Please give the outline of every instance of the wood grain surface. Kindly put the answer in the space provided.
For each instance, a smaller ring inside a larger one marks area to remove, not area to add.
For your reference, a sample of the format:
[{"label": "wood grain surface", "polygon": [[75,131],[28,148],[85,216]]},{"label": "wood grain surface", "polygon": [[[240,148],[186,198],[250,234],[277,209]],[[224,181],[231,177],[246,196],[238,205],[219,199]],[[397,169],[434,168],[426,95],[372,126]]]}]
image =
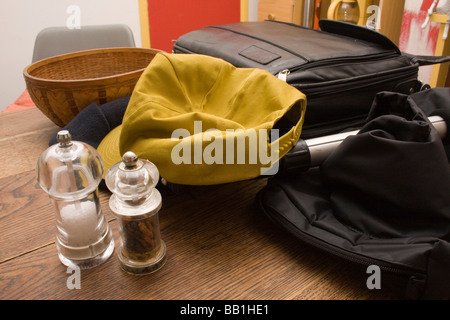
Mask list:
[{"label": "wood grain surface", "polygon": [[40,189],[36,181],[34,167],[38,156],[47,148],[50,137],[59,130],[36,109],[0,114],[0,146],[4,148],[0,160],[0,299],[94,299],[109,300],[126,299],[179,300],[289,300],[394,299],[401,298],[401,293],[394,288],[375,290],[369,290],[366,286],[367,275],[365,269],[352,265],[321,252],[300,242],[285,231],[275,226],[264,216],[255,203],[256,194],[267,184],[265,179],[241,182],[211,187],[193,187],[177,192],[162,188],[163,206],[159,214],[162,239],[167,247],[167,261],[163,268],[152,274],[140,276],[131,275],[121,270],[117,257],[120,243],[116,220],[108,207],[109,191],[101,189],[100,196],[102,209],[112,229],[115,240],[115,252],[109,260],[95,268],[81,271],[81,288],[69,290],[67,283],[70,273],[58,260],[55,244],[55,224],[53,207],[46,193]]}]

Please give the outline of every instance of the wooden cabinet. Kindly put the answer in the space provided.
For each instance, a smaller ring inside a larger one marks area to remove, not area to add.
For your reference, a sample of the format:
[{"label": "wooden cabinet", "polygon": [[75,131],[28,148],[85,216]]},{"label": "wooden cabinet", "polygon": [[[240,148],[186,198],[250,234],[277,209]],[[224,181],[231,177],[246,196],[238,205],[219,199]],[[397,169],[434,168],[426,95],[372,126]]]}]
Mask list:
[{"label": "wooden cabinet", "polygon": [[405,0],[379,0],[380,14],[380,26],[378,31],[382,33],[398,45],[400,36],[403,16],[405,3]]},{"label": "wooden cabinet", "polygon": [[[446,37],[444,37],[445,30],[448,19],[448,15],[434,13],[431,17],[431,21],[440,23],[440,28],[438,37],[436,45],[435,55],[439,56],[444,55],[450,55],[450,38],[447,33]],[[450,78],[448,75],[449,63],[444,63],[433,66],[430,83],[430,86],[435,87],[450,87]]]},{"label": "wooden cabinet", "polygon": [[258,7],[258,20],[262,21],[265,20],[274,20],[294,23],[297,24],[302,24],[303,0],[259,0]]}]

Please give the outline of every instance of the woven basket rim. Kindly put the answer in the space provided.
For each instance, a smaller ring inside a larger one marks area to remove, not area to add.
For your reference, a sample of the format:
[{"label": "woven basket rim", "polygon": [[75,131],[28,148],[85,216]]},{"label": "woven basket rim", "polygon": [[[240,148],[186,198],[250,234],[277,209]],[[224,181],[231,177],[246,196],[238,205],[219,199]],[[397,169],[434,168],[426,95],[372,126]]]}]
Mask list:
[{"label": "woven basket rim", "polygon": [[138,73],[142,73],[146,68],[146,67],[123,73],[113,75],[94,78],[74,79],[61,80],[40,78],[29,74],[29,69],[33,70],[39,67],[52,62],[65,60],[70,58],[101,53],[108,52],[147,52],[156,54],[163,51],[149,48],[125,47],[114,47],[112,48],[108,48],[92,49],[73,52],[59,55],[43,59],[30,64],[24,68],[23,73],[26,80],[30,80],[36,82],[58,85],[76,84],[102,82],[107,81],[116,82],[118,77],[126,78],[127,76],[131,77]]}]

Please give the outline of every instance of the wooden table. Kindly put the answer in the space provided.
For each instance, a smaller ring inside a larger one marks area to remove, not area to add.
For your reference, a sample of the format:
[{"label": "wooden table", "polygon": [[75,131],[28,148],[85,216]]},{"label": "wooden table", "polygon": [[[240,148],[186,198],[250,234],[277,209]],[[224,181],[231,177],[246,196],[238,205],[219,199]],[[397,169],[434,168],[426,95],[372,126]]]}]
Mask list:
[{"label": "wooden table", "polygon": [[167,261],[164,267],[153,274],[138,276],[127,274],[120,269],[117,254],[119,243],[117,223],[108,206],[109,192],[101,189],[100,196],[102,208],[112,228],[116,246],[113,256],[103,264],[95,268],[81,271],[81,289],[69,289],[66,282],[71,274],[60,262],[56,254],[54,210],[47,194],[38,186],[35,175],[35,165],[39,156],[48,146],[49,139],[60,129],[35,108],[0,114],[0,299],[141,299],[164,300],[288,300],[311,299],[391,299],[401,298],[401,294],[394,289],[369,290],[366,285],[368,274],[362,270],[305,245],[271,223],[255,205],[255,194],[264,187],[266,180],[248,181],[219,186],[193,188],[181,194],[176,194],[168,190],[161,190],[163,197],[163,207],[160,213],[161,235],[167,246]]}]

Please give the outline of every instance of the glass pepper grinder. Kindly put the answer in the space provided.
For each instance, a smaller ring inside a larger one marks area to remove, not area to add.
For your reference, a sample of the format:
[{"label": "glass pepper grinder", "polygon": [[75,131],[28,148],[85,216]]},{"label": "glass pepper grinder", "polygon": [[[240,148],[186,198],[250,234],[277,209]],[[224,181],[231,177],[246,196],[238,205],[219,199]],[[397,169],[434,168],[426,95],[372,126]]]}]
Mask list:
[{"label": "glass pepper grinder", "polygon": [[121,247],[118,257],[123,270],[133,274],[144,274],[153,272],[159,269],[166,263],[166,250],[165,243],[161,240],[158,213],[162,205],[162,198],[160,192],[155,188],[159,178],[159,172],[156,166],[150,161],[139,159],[134,153],[129,151],[124,154],[121,162],[115,164],[108,171],[105,178],[106,185],[112,193],[109,204],[112,212],[117,217],[121,241]]},{"label": "glass pepper grinder", "polygon": [[114,250],[114,241],[111,230],[104,216],[99,202],[98,187],[103,175],[103,165],[101,157],[95,149],[86,143],[71,140],[71,134],[66,130],[62,130],[57,133],[57,143],[42,153],[37,162],[36,169],[37,179],[42,189],[48,193],[54,205],[56,212],[56,245],[60,262],[69,267],[77,266],[81,269],[94,267],[106,261],[112,254]]}]

